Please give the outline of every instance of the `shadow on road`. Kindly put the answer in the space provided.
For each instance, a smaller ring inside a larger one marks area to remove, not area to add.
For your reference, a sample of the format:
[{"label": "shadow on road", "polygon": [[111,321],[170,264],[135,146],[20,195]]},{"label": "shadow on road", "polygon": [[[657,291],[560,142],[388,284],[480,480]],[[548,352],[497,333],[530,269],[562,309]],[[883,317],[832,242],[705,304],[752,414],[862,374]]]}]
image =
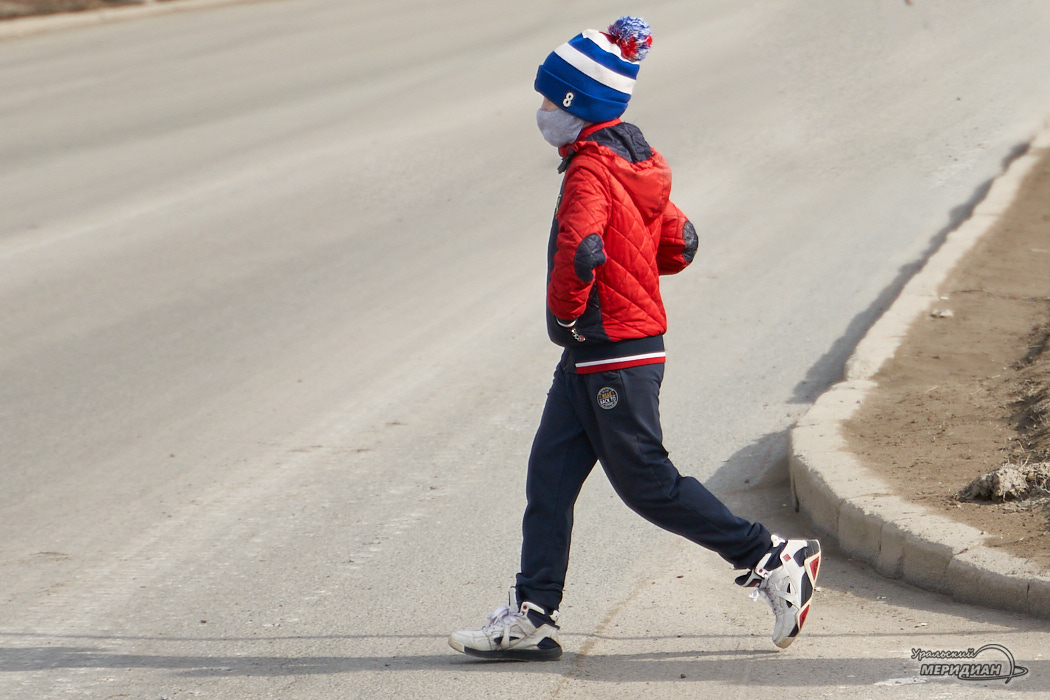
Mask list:
[{"label": "shadow on road", "polygon": [[[6,648],[0,651],[0,673],[46,671],[61,669],[165,669],[186,677],[246,676],[251,677],[418,671],[460,673],[525,673],[561,674],[571,679],[579,673],[578,665],[586,659],[586,679],[591,682],[615,682],[629,679],[632,683],[654,681],[710,681],[738,682],[753,671],[755,661],[762,661],[763,678],[749,678],[750,684],[803,687],[827,681],[829,663],[850,669],[836,682],[843,686],[871,685],[901,675],[902,658],[852,657],[832,659],[803,658],[772,650],[723,650],[706,652],[702,650],[582,655],[568,653],[558,662],[535,664],[478,661],[451,653],[396,656],[308,656],[302,657],[271,655],[147,655],[114,653],[92,646]],[[1046,678],[1050,671],[1050,661],[1026,662],[1030,678]],[[1022,692],[1038,690],[1031,684],[1014,684],[1011,689]],[[850,638],[844,644],[861,649],[864,641]],[[443,641],[443,635],[418,636]],[[698,647],[703,647],[704,635],[697,635]],[[647,639],[652,644],[660,639]]]},{"label": "shadow on road", "polygon": [[[947,224],[933,236],[924,252],[915,260],[901,267],[896,277],[876,298],[869,306],[854,317],[843,334],[817,361],[795,387],[792,402],[797,403],[811,403],[831,385],[841,380],[845,364],[857,345],[871,327],[898,297],[905,286],[941,246],[947,237],[971,217],[975,208],[984,200],[991,188],[995,177],[979,185],[967,200],[949,211]],[[1001,172],[1005,172],[1014,161],[1028,152],[1031,144],[1021,143],[1014,146],[1003,159]]]}]

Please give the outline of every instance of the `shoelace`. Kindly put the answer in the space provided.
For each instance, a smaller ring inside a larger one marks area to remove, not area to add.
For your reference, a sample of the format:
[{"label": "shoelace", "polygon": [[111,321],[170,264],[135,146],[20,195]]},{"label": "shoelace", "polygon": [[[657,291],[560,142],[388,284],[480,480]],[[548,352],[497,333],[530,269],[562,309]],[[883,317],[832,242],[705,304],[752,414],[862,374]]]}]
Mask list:
[{"label": "shoelace", "polygon": [[508,618],[514,616],[518,612],[505,605],[487,615],[488,623],[483,630],[488,632],[498,627],[504,626]]},{"label": "shoelace", "polygon": [[781,596],[774,597],[767,589],[764,581],[753,589],[749,595],[749,597],[752,601],[756,601],[760,599],[765,599],[774,613],[778,613],[778,603],[782,606]]},{"label": "shoelace", "polygon": [[761,598],[764,599],[773,609],[773,602],[772,598],[763,587],[755,587],[748,596],[753,601],[757,601]]}]

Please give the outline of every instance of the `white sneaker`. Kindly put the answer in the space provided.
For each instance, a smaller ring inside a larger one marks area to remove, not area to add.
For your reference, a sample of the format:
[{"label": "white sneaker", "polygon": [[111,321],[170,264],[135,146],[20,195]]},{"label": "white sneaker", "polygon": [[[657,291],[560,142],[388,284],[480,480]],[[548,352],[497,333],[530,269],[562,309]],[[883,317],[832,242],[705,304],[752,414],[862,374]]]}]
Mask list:
[{"label": "white sneaker", "polygon": [[[515,589],[511,587],[507,604],[488,615],[488,623],[479,631],[458,631],[451,634],[448,641],[453,649],[469,655],[487,659],[533,661],[547,661],[559,659],[563,651],[558,641],[558,628],[555,624],[559,616],[558,610],[548,615],[542,608],[527,601],[518,606]],[[541,622],[538,626],[527,616],[531,612],[551,622]]]},{"label": "white sneaker", "polygon": [[756,591],[752,593],[752,598],[764,597],[770,605],[775,615],[775,622],[772,640],[778,647],[787,648],[801,631],[809,612],[820,565],[820,541],[800,539],[785,540],[773,534],[773,547],[752,570],[737,579],[737,583],[746,587],[756,587]]}]

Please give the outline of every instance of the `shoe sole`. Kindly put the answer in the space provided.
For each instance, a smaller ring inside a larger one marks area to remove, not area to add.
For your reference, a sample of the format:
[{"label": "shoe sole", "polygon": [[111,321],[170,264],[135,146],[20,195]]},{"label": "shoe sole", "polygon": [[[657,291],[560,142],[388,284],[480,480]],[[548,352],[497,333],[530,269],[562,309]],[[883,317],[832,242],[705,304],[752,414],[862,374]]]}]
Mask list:
[{"label": "shoe sole", "polygon": [[549,649],[541,649],[519,650],[514,649],[487,651],[478,650],[466,647],[457,650],[470,656],[487,660],[520,661],[526,662],[533,661],[553,661],[559,659],[562,655],[562,650],[560,646]]},{"label": "shoe sole", "polygon": [[[800,599],[801,605],[799,610],[796,614],[796,625],[792,632],[781,642],[776,645],[781,648],[788,648],[801,631],[810,610],[812,596],[815,589],[821,561],[821,550],[819,540],[807,540],[807,546],[795,554],[796,562],[803,567],[805,574],[801,580],[802,589],[800,593]],[[798,561],[799,555],[803,555],[802,561]]]}]

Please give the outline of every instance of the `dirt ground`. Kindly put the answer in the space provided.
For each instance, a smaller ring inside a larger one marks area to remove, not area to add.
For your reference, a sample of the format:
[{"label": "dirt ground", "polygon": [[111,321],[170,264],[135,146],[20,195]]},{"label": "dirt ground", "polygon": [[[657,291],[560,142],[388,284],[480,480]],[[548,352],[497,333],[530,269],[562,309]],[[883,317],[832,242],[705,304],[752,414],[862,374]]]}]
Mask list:
[{"label": "dirt ground", "polygon": [[1006,465],[1031,465],[1050,461],[1050,297],[1050,152],[1047,148],[1009,212],[959,266],[941,289],[941,300],[929,315],[917,322],[895,356],[876,376],[878,385],[845,430],[852,447],[865,463],[895,488],[898,494],[987,532],[990,543],[1031,560],[1050,570],[1050,506],[1045,481],[1033,485],[1033,497],[1022,500],[971,500],[956,495],[976,478]]},{"label": "dirt ground", "polygon": [[79,11],[126,5],[132,5],[143,4],[149,0],[0,0],[0,20],[36,15]]}]

